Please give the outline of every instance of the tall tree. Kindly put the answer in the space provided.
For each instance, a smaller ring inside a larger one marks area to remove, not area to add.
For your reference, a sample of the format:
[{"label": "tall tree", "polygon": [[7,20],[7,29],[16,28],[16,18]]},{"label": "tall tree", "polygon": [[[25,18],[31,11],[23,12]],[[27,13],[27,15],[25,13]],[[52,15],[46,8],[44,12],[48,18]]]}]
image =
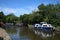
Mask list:
[{"label": "tall tree", "polygon": [[12,13],[10,13],[10,14],[6,16],[6,22],[13,22],[17,20],[18,18]]},{"label": "tall tree", "polygon": [[5,16],[2,10],[0,13],[0,21],[5,22]]}]

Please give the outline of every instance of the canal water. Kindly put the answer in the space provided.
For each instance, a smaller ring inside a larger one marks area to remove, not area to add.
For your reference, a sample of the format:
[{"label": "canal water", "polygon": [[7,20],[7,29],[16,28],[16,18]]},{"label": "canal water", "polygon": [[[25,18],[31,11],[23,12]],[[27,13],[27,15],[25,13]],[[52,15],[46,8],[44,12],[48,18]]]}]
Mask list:
[{"label": "canal water", "polygon": [[11,40],[60,40],[60,32],[45,32],[38,30],[34,30],[33,28],[33,30],[28,28],[16,27],[8,27],[6,30],[9,35],[11,38]]}]

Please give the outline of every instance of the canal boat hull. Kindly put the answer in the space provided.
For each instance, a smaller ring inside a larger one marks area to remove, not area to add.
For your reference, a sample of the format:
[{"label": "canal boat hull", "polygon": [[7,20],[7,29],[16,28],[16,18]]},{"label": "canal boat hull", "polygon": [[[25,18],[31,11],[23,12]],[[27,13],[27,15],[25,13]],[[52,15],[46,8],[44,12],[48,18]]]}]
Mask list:
[{"label": "canal boat hull", "polygon": [[38,30],[49,31],[54,31],[54,29],[53,28],[45,27],[37,27],[39,28],[36,27],[33,29]]}]

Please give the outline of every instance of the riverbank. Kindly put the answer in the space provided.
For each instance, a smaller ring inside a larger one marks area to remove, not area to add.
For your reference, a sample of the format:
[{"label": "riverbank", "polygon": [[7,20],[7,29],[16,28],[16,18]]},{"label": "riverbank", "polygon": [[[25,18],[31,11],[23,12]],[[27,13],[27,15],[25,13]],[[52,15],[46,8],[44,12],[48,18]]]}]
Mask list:
[{"label": "riverbank", "polygon": [[35,28],[34,27],[34,25],[29,25],[28,23],[28,28],[31,29]]},{"label": "riverbank", "polygon": [[8,34],[4,29],[0,28],[0,37],[4,39],[2,40],[10,40],[10,38]]},{"label": "riverbank", "polygon": [[60,32],[60,27],[55,27],[55,30],[59,32]]}]

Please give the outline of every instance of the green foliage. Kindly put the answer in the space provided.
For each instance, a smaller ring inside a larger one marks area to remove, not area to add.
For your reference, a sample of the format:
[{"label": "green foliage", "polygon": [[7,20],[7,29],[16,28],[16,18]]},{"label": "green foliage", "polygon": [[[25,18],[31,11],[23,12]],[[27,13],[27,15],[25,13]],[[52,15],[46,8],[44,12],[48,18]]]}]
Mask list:
[{"label": "green foliage", "polygon": [[26,14],[20,16],[20,21],[24,23],[28,23],[28,15]]},{"label": "green foliage", "polygon": [[12,13],[6,16],[6,22],[13,22],[17,20],[18,18]]},{"label": "green foliage", "polygon": [[1,10],[0,15],[0,21],[6,22],[5,21],[5,16],[3,12]]},{"label": "green foliage", "polygon": [[28,14],[20,15],[20,17],[16,17],[13,13],[8,14],[10,15],[5,16],[3,12],[0,12],[0,21],[7,22],[19,22],[31,24],[39,23],[43,21],[53,24],[55,26],[60,26],[60,4],[49,4],[47,5],[41,4],[38,6],[38,10],[36,11],[34,11],[30,14]]},{"label": "green foliage", "polygon": [[34,11],[30,14],[26,15],[28,14],[21,15],[20,18],[21,21],[21,18],[23,23],[25,21],[26,23],[26,21],[30,24],[38,23],[42,21],[43,21],[53,24],[55,26],[60,26],[60,20],[59,22],[60,18],[60,4],[50,4],[46,5],[42,4],[38,6],[38,11]]}]

